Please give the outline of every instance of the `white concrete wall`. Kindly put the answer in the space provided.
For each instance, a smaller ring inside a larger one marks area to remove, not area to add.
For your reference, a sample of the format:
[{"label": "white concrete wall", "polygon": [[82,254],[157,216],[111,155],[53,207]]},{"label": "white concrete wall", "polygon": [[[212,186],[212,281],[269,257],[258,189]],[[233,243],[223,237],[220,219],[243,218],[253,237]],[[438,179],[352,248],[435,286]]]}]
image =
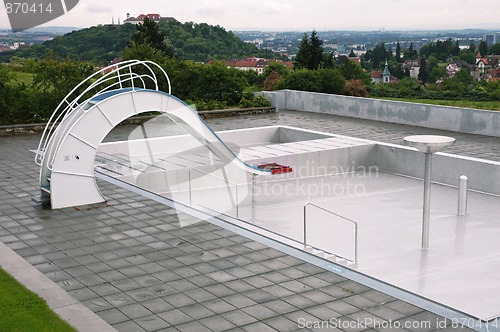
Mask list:
[{"label": "white concrete wall", "polygon": [[[459,178],[462,175],[466,175],[469,180],[469,188],[475,190],[496,195],[500,195],[500,162],[490,161],[462,156],[453,155],[444,153],[437,153],[433,155],[432,176],[432,180],[441,183],[453,186],[458,186]],[[424,178],[424,154],[417,151],[413,148],[383,143],[378,143],[376,150],[376,163],[380,171],[399,174],[419,178]]]},{"label": "white concrete wall", "polygon": [[271,92],[262,92],[279,111],[281,109],[328,114],[400,124],[446,130],[458,132],[500,137],[500,112],[424,104],[402,102],[336,95],[289,90],[282,90]]}]

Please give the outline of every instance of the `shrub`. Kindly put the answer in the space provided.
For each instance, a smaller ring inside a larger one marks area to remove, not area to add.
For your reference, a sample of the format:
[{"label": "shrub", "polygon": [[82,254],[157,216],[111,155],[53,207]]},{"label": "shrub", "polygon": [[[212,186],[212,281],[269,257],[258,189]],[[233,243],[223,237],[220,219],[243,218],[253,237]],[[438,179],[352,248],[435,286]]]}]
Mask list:
[{"label": "shrub", "polygon": [[345,94],[349,96],[363,97],[367,97],[368,96],[368,92],[366,89],[365,85],[362,80],[358,79],[356,80],[350,80],[346,82],[345,90]]}]

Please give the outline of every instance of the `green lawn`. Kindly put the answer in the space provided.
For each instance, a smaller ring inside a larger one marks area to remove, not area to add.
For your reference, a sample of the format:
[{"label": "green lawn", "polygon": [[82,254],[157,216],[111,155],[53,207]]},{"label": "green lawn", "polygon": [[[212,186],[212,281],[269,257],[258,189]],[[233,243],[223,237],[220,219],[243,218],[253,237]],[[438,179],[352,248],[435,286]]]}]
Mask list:
[{"label": "green lawn", "polygon": [[20,284],[0,267],[0,331],[13,332],[18,332],[45,331],[49,332],[70,331],[77,331],[72,327],[61,319],[49,308],[46,302]]},{"label": "green lawn", "polygon": [[384,99],[388,100],[408,102],[415,103],[432,104],[437,105],[452,106],[454,107],[469,108],[487,110],[500,111],[500,101],[479,101],[457,100],[444,100],[422,99],[398,98],[376,98],[379,99]]}]

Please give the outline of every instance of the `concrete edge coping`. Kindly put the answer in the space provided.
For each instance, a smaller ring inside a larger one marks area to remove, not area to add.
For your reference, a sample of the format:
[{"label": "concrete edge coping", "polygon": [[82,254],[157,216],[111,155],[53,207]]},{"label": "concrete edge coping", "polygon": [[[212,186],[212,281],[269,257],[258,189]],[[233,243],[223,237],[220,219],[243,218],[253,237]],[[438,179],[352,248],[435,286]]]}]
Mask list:
[{"label": "concrete edge coping", "polygon": [[[233,114],[256,114],[273,112],[277,111],[275,107],[254,107],[250,108],[237,108],[202,111],[198,111],[197,113],[204,118],[221,116],[219,117],[230,116]],[[0,137],[4,136],[19,135],[38,133],[40,133],[44,131],[46,123],[35,123],[31,124],[22,124],[0,125]],[[130,118],[124,121],[123,124],[141,124],[156,117],[158,115],[144,115]]]},{"label": "concrete edge coping", "polygon": [[53,311],[77,330],[83,332],[92,332],[96,331],[105,332],[117,332],[114,328],[84,305],[75,299],[70,295],[61,287],[38,270],[7,246],[0,241],[0,266],[20,283],[46,301],[48,305]]}]

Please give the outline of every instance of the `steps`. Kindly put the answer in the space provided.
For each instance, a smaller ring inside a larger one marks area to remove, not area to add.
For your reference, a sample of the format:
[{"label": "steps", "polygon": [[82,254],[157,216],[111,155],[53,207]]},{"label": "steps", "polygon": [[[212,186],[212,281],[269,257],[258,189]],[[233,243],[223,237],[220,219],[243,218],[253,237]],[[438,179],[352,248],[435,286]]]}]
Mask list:
[{"label": "steps", "polygon": [[351,260],[343,257],[338,256],[334,254],[326,252],[308,245],[306,245],[303,250],[314,255],[325,259],[337,264],[345,266],[352,269],[356,269],[359,267],[358,266],[357,262]]}]

